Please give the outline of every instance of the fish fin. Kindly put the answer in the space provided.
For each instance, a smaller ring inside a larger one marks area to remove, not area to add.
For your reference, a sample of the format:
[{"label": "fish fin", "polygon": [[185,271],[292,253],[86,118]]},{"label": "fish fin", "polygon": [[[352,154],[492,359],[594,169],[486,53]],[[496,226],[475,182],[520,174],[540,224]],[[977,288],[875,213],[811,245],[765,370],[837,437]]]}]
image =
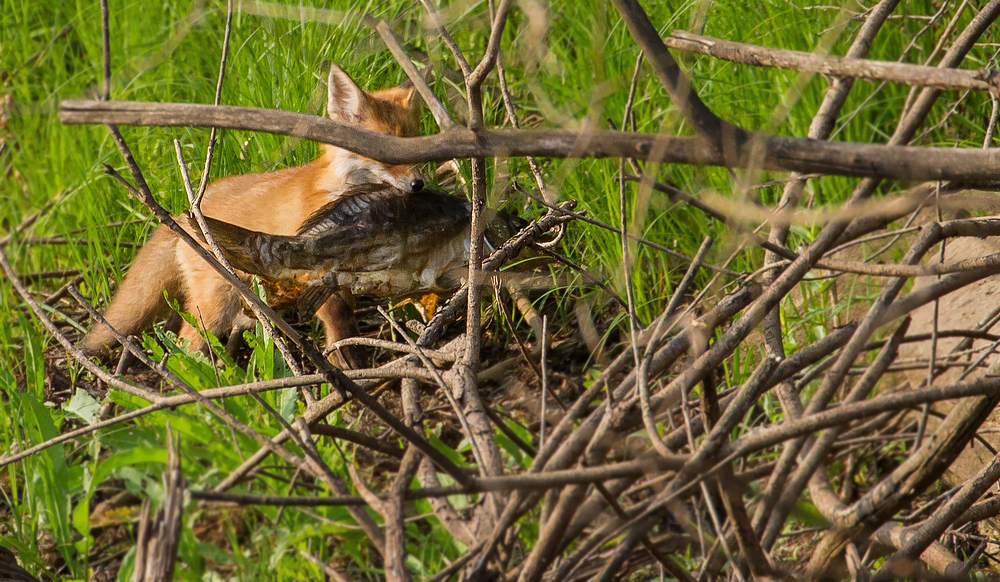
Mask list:
[{"label": "fish fin", "polygon": [[327,214],[343,200],[337,200],[324,205],[312,213],[303,223],[297,231],[297,235],[303,235],[313,228],[322,221],[327,218]]}]

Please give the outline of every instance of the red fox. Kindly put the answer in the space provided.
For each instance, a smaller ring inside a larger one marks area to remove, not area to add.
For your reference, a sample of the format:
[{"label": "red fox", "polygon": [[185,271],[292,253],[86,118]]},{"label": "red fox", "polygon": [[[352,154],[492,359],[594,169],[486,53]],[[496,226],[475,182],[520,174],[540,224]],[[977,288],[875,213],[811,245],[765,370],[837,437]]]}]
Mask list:
[{"label": "red fox", "polygon": [[[212,183],[206,191],[201,209],[205,215],[243,228],[278,235],[293,235],[319,209],[343,196],[345,191],[362,184],[379,184],[416,193],[424,188],[423,178],[415,166],[389,166],[330,145],[321,145],[322,155],[308,164],[266,173],[231,176]],[[109,324],[127,336],[148,329],[154,321],[172,315],[163,293],[179,301],[184,310],[194,315],[205,328],[220,338],[237,334],[250,326],[238,292],[166,226],[160,225],[142,248],[104,315]],[[335,63],[329,72],[327,112],[331,119],[388,135],[408,137],[420,134],[420,104],[411,84],[366,93]],[[357,333],[349,296],[334,293],[317,311],[325,332],[327,346]],[[89,356],[107,357],[116,342],[108,327],[98,324],[87,334],[82,347]],[[200,330],[184,321],[177,334],[190,342],[192,349],[207,349]],[[343,350],[340,364],[357,366],[353,356]]]}]

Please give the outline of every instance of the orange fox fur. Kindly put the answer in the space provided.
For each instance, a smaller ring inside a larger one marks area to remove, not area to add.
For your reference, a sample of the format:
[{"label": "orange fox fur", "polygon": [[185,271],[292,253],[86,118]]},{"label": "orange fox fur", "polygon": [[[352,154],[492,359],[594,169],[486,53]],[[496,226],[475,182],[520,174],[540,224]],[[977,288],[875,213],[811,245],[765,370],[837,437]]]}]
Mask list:
[{"label": "orange fox fur", "polygon": [[[417,192],[424,182],[414,166],[389,166],[333,146],[323,145],[319,158],[301,166],[266,173],[230,176],[208,186],[201,206],[205,215],[249,229],[280,235],[294,235],[313,212],[342,196],[347,187],[362,183],[383,183]],[[203,324],[206,329],[221,338],[246,330],[252,322],[243,314],[240,294],[174,233],[161,224],[140,251],[103,317],[125,336],[137,334],[171,314],[164,297],[164,291]],[[419,104],[412,87],[406,85],[366,93],[335,63],[329,74],[327,111],[332,120],[353,124],[379,133],[401,136],[414,136],[420,133]],[[335,293],[316,313],[324,326],[327,345],[357,333],[349,298]],[[105,325],[95,325],[82,343],[86,354],[106,358],[117,342]],[[199,329],[182,322],[178,335],[190,342],[192,349],[207,349]],[[340,363],[356,366],[350,354]]]}]

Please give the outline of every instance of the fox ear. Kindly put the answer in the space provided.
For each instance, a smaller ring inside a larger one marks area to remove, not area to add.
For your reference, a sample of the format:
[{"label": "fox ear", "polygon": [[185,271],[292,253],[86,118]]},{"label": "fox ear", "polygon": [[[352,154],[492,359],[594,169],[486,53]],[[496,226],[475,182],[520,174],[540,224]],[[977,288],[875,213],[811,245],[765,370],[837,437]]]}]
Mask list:
[{"label": "fox ear", "polygon": [[411,81],[407,81],[397,87],[403,91],[400,98],[400,103],[405,107],[411,109],[417,109],[420,107],[421,101],[420,97]]},{"label": "fox ear", "polygon": [[[403,106],[412,109],[419,109],[422,103],[422,100],[419,95],[413,82],[408,79],[396,88],[402,91],[400,101]],[[432,69],[429,65],[420,73],[425,82],[429,84],[432,74]]]},{"label": "fox ear", "polygon": [[336,121],[351,123],[357,123],[361,121],[368,107],[367,97],[364,92],[345,71],[335,64],[331,64],[328,82],[328,93],[327,112],[329,117]]}]

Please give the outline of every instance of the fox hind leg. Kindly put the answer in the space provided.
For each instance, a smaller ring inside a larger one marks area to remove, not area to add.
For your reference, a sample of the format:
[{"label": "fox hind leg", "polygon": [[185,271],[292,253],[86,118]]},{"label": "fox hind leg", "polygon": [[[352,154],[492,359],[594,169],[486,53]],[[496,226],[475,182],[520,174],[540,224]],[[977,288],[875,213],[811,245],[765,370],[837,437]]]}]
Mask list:
[{"label": "fox hind leg", "polygon": [[221,339],[231,335],[245,327],[247,318],[242,312],[242,304],[238,291],[204,261],[192,249],[186,247],[178,249],[180,263],[190,266],[185,274],[185,301],[182,308],[194,317],[198,325],[193,325],[185,321],[181,326],[178,337],[189,341],[191,350],[199,350],[205,353],[209,352],[208,345],[203,335],[202,328]]},{"label": "fox hind leg", "polygon": [[[353,297],[347,292],[338,292],[331,295],[316,313],[324,327],[327,349],[333,346],[336,342],[349,337],[355,337],[359,334],[353,311]],[[331,357],[336,364],[345,369],[357,369],[361,367],[361,355],[357,346],[343,346],[332,352]]]},{"label": "fox hind leg", "polygon": [[[139,252],[107,309],[103,315],[108,324],[127,337],[149,329],[154,320],[167,318],[172,314],[164,296],[164,290],[169,297],[182,298],[182,278],[176,255],[178,237],[166,227],[158,226],[151,237]],[[87,355],[108,359],[117,342],[110,329],[102,324],[95,324],[84,339],[82,349]]]}]

